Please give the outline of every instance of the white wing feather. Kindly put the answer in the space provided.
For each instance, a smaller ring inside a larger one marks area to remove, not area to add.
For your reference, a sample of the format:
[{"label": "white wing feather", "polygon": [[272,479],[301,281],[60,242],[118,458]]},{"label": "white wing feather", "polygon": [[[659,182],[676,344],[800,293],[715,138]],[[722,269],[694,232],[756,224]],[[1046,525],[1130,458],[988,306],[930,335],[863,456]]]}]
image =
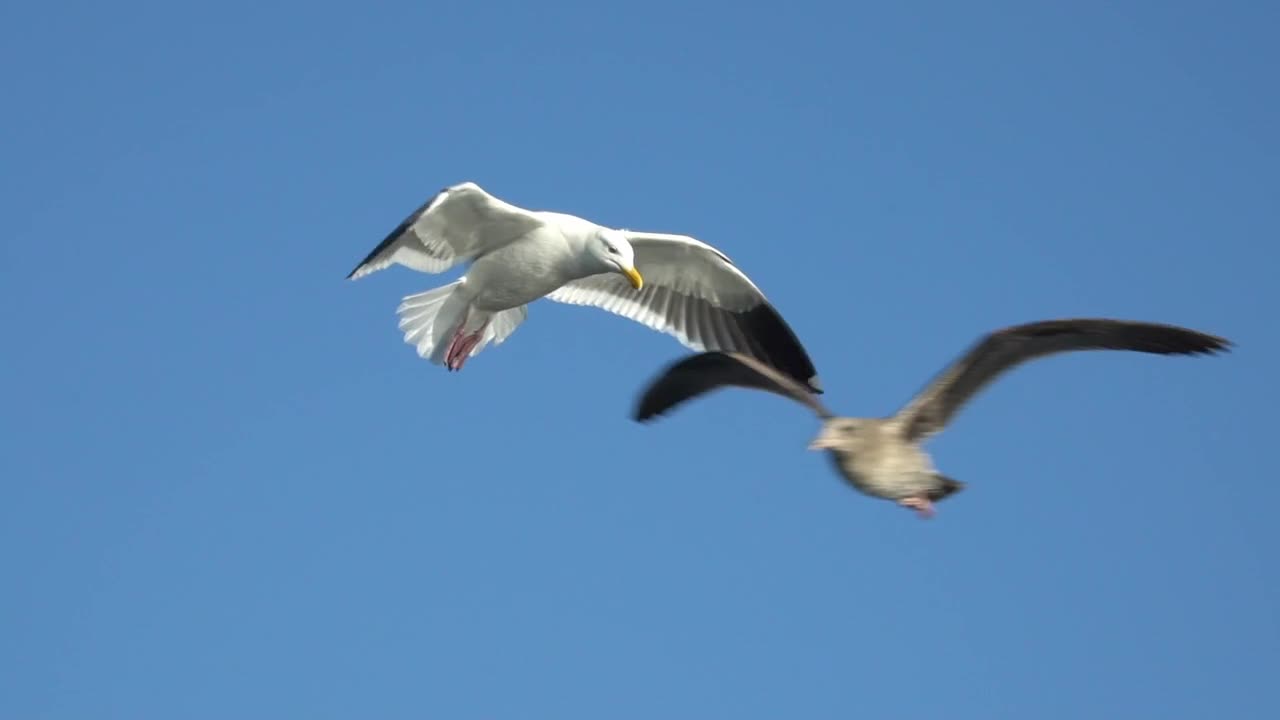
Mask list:
[{"label": "white wing feather", "polygon": [[395,263],[423,272],[438,273],[500,247],[526,234],[544,223],[535,213],[505,202],[491,195],[474,183],[467,182],[443,190],[421,206],[398,226],[347,276],[356,279],[385,268]]},{"label": "white wing feather", "polygon": [[720,251],[707,244],[686,236],[626,231],[635,252],[635,265],[644,279],[644,289],[637,291],[621,276],[613,273],[595,275],[567,283],[546,297],[561,303],[595,306],[675,337],[685,346],[698,351],[717,350],[747,354],[773,365],[820,391],[814,368],[800,343],[757,286]]},{"label": "white wing feather", "polygon": [[765,297],[749,278],[729,262],[728,258],[711,246],[687,236],[626,232],[635,252],[635,264],[644,279],[645,287],[637,292],[622,276],[613,273],[601,274],[570,282],[548,295],[549,299],[562,303],[595,306],[671,335],[693,349],[739,349],[745,339],[725,316],[730,313],[742,313],[765,302]]}]

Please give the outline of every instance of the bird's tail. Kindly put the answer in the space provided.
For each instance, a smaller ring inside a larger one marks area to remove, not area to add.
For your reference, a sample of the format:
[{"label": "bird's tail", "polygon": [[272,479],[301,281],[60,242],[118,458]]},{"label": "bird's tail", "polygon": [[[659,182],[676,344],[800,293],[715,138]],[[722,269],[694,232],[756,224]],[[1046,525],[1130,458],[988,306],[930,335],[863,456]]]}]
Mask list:
[{"label": "bird's tail", "polygon": [[460,330],[472,331],[483,325],[483,334],[468,356],[474,356],[491,343],[500,344],[522,323],[527,314],[527,306],[522,306],[494,313],[481,313],[469,308],[469,303],[458,291],[463,279],[444,286],[405,297],[396,312],[400,318],[399,327],[404,333],[405,342],[414,346],[420,356],[436,364],[444,364],[446,353],[453,337]]},{"label": "bird's tail", "polygon": [[463,283],[461,279],[447,285],[405,297],[396,312],[400,318],[399,327],[404,333],[405,342],[415,347],[420,357],[425,358],[436,364],[442,364],[450,341],[466,318],[468,302],[456,292]]},{"label": "bird's tail", "polygon": [[964,489],[966,484],[946,476],[935,474],[935,478],[938,482],[937,486],[928,494],[928,498],[932,501],[939,501]]}]

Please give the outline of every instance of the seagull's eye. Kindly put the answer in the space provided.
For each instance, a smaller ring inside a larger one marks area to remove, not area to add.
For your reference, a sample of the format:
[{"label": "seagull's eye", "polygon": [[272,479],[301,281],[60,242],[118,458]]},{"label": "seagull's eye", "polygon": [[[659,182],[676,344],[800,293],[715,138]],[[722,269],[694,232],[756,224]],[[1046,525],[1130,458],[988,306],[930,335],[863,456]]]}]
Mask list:
[{"label": "seagull's eye", "polygon": [[607,251],[611,254],[618,254],[618,249],[614,246],[612,244],[606,243],[606,247]]}]

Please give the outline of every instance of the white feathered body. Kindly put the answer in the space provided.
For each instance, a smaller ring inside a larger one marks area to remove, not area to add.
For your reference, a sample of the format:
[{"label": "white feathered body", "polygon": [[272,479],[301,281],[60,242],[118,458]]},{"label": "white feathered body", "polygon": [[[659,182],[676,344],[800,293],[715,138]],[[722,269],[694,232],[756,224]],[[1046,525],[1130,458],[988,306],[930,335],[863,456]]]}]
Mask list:
[{"label": "white feathered body", "polygon": [[759,355],[819,389],[816,373],[801,343],[751,280],[717,249],[688,236],[612,229],[567,213],[525,210],[495,197],[468,181],[443,190],[404,219],[347,277],[356,279],[396,263],[428,274],[468,265],[465,276],[445,286],[405,297],[397,311],[405,341],[431,362],[462,366],[454,347],[461,343],[469,357],[506,339],[526,318],[528,304],[541,297],[564,303],[595,306],[670,335],[692,349],[718,348]]},{"label": "white feathered body", "polygon": [[590,233],[597,228],[594,224],[576,217],[551,213],[538,213],[548,217],[548,223],[526,233],[516,240],[479,257],[472,263],[465,276],[463,285],[473,308],[486,312],[497,312],[528,304],[551,293],[566,283],[592,274],[581,270],[583,263],[579,262],[581,249]]}]

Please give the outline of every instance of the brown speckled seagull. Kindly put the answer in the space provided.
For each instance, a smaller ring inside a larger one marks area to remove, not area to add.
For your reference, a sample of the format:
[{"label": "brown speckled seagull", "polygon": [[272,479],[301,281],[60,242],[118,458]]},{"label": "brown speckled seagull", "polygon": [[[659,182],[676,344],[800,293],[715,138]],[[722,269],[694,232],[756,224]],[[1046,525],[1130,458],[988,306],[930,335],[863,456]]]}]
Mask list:
[{"label": "brown speckled seagull", "polygon": [[1215,354],[1226,351],[1232,343],[1222,338],[1171,325],[1106,319],[1071,319],[1042,321],[1010,327],[987,335],[951,364],[901,410],[889,418],[835,417],[819,400],[798,383],[753,358],[734,353],[710,352],[688,356],[666,369],[642,394],[634,415],[638,421],[649,420],[690,399],[727,385],[758,389],[788,397],[811,408],[823,421],[822,430],[808,448],[829,451],[841,476],[856,489],[870,496],[891,500],[927,518],[934,514],[934,503],[962,489],[964,484],[938,473],[921,443],[944,428],[965,403],[1001,374],[1027,361],[1059,353],[1083,350],[1120,350],[1169,355]]}]

